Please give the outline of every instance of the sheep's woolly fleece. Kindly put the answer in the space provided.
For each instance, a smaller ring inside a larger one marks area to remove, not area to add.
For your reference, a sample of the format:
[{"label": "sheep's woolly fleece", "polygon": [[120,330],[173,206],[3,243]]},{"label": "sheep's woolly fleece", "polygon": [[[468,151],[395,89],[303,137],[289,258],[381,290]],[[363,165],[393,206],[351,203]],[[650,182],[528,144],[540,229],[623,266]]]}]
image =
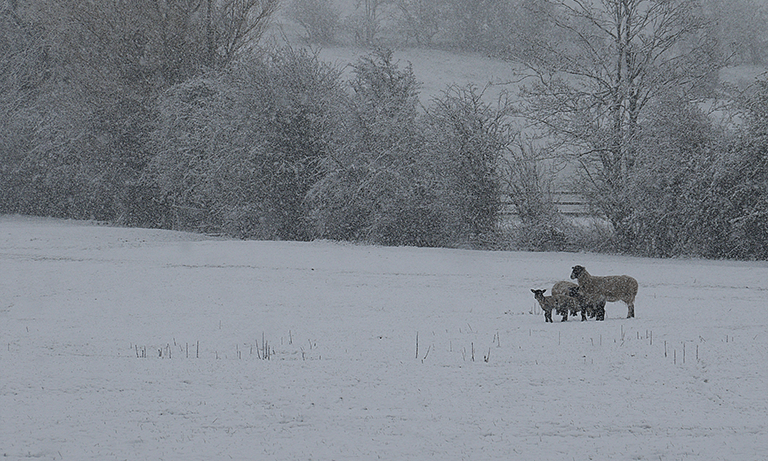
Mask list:
[{"label": "sheep's woolly fleece", "polygon": [[[88,223],[0,216],[0,457],[13,460],[210,459],[349,460],[397,459],[486,460],[610,459],[615,460],[768,460],[768,315],[768,263],[646,259],[586,254],[497,252],[371,247],[322,242],[303,243],[234,241],[166,231],[112,228]],[[605,322],[572,320],[547,325],[529,289],[548,288],[567,277],[576,263],[596,274],[630,274],[640,282],[635,319],[627,319],[623,303],[608,303]]]},{"label": "sheep's woolly fleece", "polygon": [[578,279],[579,284],[578,289],[578,293],[591,300],[596,300],[612,302],[622,301],[627,305],[628,311],[628,318],[634,317],[634,302],[638,289],[638,283],[633,277],[625,275],[592,276],[583,266],[577,265],[572,268],[571,279]]}]

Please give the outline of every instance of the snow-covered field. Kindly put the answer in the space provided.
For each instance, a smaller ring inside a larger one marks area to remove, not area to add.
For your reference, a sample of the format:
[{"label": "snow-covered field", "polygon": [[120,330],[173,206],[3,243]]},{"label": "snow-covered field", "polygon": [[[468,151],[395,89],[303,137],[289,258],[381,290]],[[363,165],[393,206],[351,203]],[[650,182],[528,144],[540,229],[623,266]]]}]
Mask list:
[{"label": "snow-covered field", "polygon": [[[768,263],[646,259],[587,254],[494,252],[361,246],[322,242],[306,243],[234,241],[166,231],[114,228],[79,222],[0,216],[0,459],[146,460],[418,460],[768,460]],[[583,264],[594,274],[627,273],[640,281],[635,319],[628,319],[622,303],[608,304],[606,322],[570,320],[546,325],[530,291],[568,277],[573,264]]]}]

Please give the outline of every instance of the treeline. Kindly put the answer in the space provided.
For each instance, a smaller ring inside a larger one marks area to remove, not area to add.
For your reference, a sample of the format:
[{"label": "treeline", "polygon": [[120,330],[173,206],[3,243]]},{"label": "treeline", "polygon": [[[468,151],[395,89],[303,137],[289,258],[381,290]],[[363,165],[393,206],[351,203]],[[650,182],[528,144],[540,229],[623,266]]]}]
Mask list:
[{"label": "treeline", "polygon": [[507,133],[502,123],[503,108],[490,108],[471,88],[448,91],[440,102],[420,114],[416,79],[409,68],[400,69],[392,60],[392,52],[380,51],[359,59],[351,82],[344,82],[339,71],[305,50],[278,47],[258,59],[244,60],[225,72],[204,75],[172,87],[160,97],[156,125],[149,137],[150,150],[156,153],[143,172],[138,188],[145,197],[131,202],[145,205],[128,214],[134,218],[144,216],[135,224],[179,228],[197,228],[250,238],[304,240],[318,238],[367,241],[391,245],[448,246],[494,233],[500,208],[499,165]]},{"label": "treeline", "polygon": [[[564,40],[567,36],[561,27],[567,23],[551,19],[560,12],[563,5],[569,8],[573,5],[557,0],[284,0],[286,14],[300,27],[303,38],[310,43],[325,45],[343,45],[403,47],[414,46],[480,52],[499,57],[510,57],[519,52],[522,42],[521,37],[536,40],[552,37]],[[768,63],[768,11],[763,0],[698,0],[694,6],[708,21],[707,29],[712,52],[728,59],[730,63],[762,65]],[[627,8],[633,8],[638,2],[627,3]],[[647,5],[641,5],[637,12],[644,12]],[[594,2],[586,2],[581,5],[587,6]],[[610,5],[613,0],[602,5]]]},{"label": "treeline", "polygon": [[[589,11],[568,17],[551,1],[536,13],[553,33],[548,39],[517,36],[509,58],[525,64],[538,83],[524,86],[519,98],[488,104],[475,87],[450,87],[433,101],[419,101],[419,87],[410,66],[400,66],[389,49],[377,48],[354,63],[351,78],[305,49],[267,44],[262,38],[277,0],[104,1],[93,4],[66,0],[59,2],[7,2],[0,14],[0,212],[108,221],[116,224],[221,233],[242,238],[301,240],[324,238],[394,245],[618,251],[640,255],[768,259],[768,83],[758,82],[746,91],[725,92],[710,83],[717,59],[700,66],[711,45],[707,31],[680,20],[674,36],[646,43],[674,43],[678,48],[648,50],[649,55],[670,58],[629,73],[623,63],[617,75],[587,74],[581,65],[578,78],[564,79],[570,62],[586,62],[577,37],[590,36],[589,50],[598,50],[606,62],[641,63],[638,45],[594,47],[596,23],[605,19]],[[570,186],[586,197],[595,218],[590,226],[560,216],[550,196],[563,164],[574,170]],[[720,117],[711,117],[701,107],[716,94],[728,98]],[[663,10],[664,18],[677,18],[683,10]],[[514,205],[514,219],[504,213],[504,203]],[[610,67],[593,57],[596,70]],[[617,83],[600,89],[601,81]]]},{"label": "treeline", "polygon": [[[341,70],[320,60],[311,51],[275,46],[253,48],[274,3],[253,1],[233,12],[229,2],[104,2],[86,7],[74,1],[53,5],[33,3],[2,11],[4,39],[2,149],[0,208],[2,212],[109,221],[118,224],[223,233],[244,238],[305,240],[319,238],[355,240],[397,245],[449,246],[486,239],[496,231],[501,197],[499,170],[508,130],[502,119],[509,108],[485,104],[475,88],[453,88],[425,112],[420,107],[417,82],[410,67],[400,68],[389,51],[379,50],[358,60],[351,82],[342,78]],[[230,30],[240,24],[239,30],[257,34],[248,40]]]}]

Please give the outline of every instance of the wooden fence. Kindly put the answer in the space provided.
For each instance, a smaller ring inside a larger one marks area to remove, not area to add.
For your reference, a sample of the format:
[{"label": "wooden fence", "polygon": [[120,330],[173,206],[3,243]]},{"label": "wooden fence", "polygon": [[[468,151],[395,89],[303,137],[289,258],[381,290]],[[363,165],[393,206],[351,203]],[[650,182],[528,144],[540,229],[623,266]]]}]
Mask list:
[{"label": "wooden fence", "polygon": [[[557,191],[552,194],[554,203],[560,213],[564,215],[576,217],[589,215],[589,207],[585,198],[576,192],[564,191]],[[509,201],[502,202],[502,215],[507,215],[512,216],[518,214],[515,205]]]}]

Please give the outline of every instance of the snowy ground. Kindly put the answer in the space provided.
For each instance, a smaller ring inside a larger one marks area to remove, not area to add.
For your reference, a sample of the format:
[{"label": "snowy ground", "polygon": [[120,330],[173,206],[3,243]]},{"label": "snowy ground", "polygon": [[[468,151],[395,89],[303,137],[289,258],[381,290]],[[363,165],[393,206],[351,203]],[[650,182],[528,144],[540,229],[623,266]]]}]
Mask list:
[{"label": "snowy ground", "polygon": [[[768,263],[645,259],[585,254],[493,252],[359,246],[326,242],[298,243],[219,240],[175,232],[105,227],[79,222],[0,216],[0,456],[4,459],[328,460],[417,459],[454,460],[768,460]],[[620,303],[608,304],[606,322],[569,320],[546,325],[529,291],[568,277],[572,264],[583,264],[594,274],[627,273],[640,281],[635,319],[625,319],[626,307]],[[265,340],[271,357],[263,361]]]}]

